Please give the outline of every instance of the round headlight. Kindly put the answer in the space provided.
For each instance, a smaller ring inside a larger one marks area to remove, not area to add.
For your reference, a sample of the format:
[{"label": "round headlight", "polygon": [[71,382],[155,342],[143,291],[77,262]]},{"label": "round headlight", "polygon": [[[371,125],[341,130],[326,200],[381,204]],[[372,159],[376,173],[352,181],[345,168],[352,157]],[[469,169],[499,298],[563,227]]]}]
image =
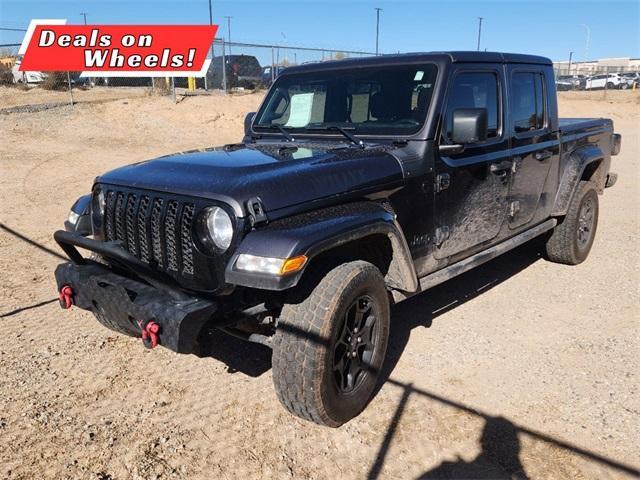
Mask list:
[{"label": "round headlight", "polygon": [[217,207],[211,207],[206,214],[206,225],[209,235],[215,246],[224,251],[228,249],[231,243],[233,235],[233,225],[231,219],[224,209]]},{"label": "round headlight", "polygon": [[96,209],[96,213],[98,213],[101,218],[104,214],[106,201],[105,203],[105,197],[104,192],[101,188],[96,193],[94,197],[94,204]]}]

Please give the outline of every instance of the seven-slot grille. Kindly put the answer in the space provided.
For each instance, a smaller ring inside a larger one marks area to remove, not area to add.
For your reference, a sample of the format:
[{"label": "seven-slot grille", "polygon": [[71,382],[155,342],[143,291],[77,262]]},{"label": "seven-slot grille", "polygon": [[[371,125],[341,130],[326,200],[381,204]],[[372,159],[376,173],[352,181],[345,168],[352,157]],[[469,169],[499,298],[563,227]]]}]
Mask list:
[{"label": "seven-slot grille", "polygon": [[134,192],[107,190],[106,195],[104,234],[107,241],[121,240],[128,251],[142,261],[164,271],[180,275],[194,275],[192,230],[195,208],[194,204],[163,197]]}]

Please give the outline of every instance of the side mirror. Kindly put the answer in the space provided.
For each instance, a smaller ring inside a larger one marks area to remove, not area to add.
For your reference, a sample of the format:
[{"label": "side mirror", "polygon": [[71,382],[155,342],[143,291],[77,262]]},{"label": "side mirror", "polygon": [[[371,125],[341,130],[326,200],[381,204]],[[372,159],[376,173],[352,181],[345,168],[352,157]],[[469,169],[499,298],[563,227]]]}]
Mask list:
[{"label": "side mirror", "polygon": [[250,112],[245,116],[244,123],[244,132],[245,136],[249,136],[251,129],[251,125],[256,114],[256,112]]},{"label": "side mirror", "polygon": [[484,108],[466,108],[464,109],[458,109],[453,112],[452,138],[451,139],[455,144],[464,145],[485,141],[488,135],[488,111]]}]

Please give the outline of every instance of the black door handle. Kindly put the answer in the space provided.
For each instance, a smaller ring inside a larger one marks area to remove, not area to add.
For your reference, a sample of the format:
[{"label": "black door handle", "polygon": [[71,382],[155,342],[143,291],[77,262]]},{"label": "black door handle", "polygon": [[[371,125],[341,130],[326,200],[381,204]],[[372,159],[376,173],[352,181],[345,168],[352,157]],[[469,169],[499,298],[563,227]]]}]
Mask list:
[{"label": "black door handle", "polygon": [[552,156],[552,152],[548,150],[540,150],[542,151],[537,151],[534,156],[536,160],[541,161],[545,160],[551,157]]}]

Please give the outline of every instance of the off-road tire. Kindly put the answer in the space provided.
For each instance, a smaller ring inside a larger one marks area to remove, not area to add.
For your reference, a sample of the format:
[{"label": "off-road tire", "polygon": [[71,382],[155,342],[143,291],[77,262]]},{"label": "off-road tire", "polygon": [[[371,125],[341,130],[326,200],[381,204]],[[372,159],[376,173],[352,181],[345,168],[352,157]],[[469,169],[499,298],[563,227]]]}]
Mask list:
[{"label": "off-road tire", "polygon": [[[287,304],[283,308],[273,340],[273,381],[278,398],[288,411],[304,419],[326,426],[337,427],[355,417],[366,407],[377,385],[386,352],[389,333],[389,297],[380,271],[373,264],[363,261],[354,261],[337,266],[319,279],[313,279],[313,275],[302,279],[311,282],[310,293],[297,303]],[[365,367],[361,372],[351,377],[356,379],[350,392],[341,391],[336,376],[335,360],[339,349],[344,347],[345,327],[350,310],[362,300],[373,309],[374,327],[366,331],[375,331],[375,341]]]},{"label": "off-road tire", "polygon": [[[582,263],[588,256],[593,244],[597,228],[599,208],[598,203],[598,196],[595,184],[589,181],[580,181],[571,201],[566,215],[560,224],[556,226],[546,244],[546,252],[548,260],[558,263],[570,265],[576,265]],[[590,202],[592,219],[587,242],[580,241],[579,237],[581,228],[584,228],[584,219],[581,220],[581,215],[584,215],[587,202]]]}]

